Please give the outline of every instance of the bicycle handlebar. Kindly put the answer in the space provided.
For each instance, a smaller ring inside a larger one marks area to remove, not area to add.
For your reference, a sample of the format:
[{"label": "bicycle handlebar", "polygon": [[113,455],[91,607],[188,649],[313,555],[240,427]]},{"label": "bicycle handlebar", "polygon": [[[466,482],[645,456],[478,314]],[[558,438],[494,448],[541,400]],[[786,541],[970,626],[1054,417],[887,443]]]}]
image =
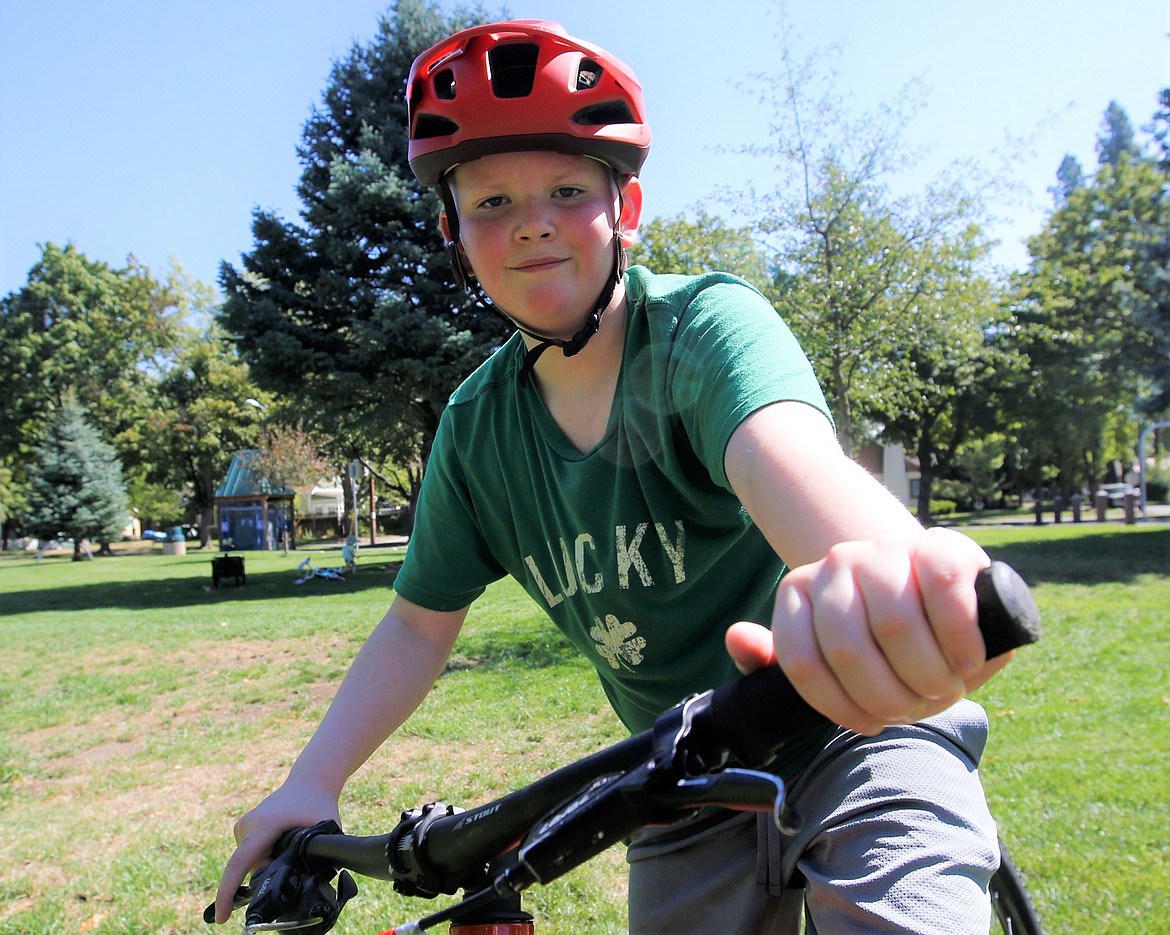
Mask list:
[{"label": "bicycle handlebar", "polygon": [[[654,727],[557,770],[501,798],[464,812],[440,802],[404,813],[397,827],[388,834],[360,837],[331,832],[336,828],[298,829],[283,836],[273,854],[297,850],[313,867],[346,868],[367,877],[394,881],[396,889],[408,895],[434,896],[454,893],[470,880],[483,882],[486,864],[511,851],[551,811],[563,809],[543,825],[582,823],[565,803],[603,794],[622,801],[622,814],[606,831],[541,858],[556,872],[529,869],[514,890],[551,879],[647,823],[632,813],[626,803],[633,786],[643,796],[642,809],[669,808],[680,814],[702,802],[720,802],[719,791],[693,783],[686,787],[678,780],[722,771],[730,756],[747,768],[767,765],[786,742],[829,722],[802,699],[777,666],[771,666],[689,699],[659,717]],[[988,659],[1037,640],[1040,635],[1039,612],[1027,586],[1011,567],[997,561],[978,575],[976,586],[980,625]],[[604,779],[628,773],[620,795],[612,795]],[[741,779],[739,789],[750,790],[751,783]],[[594,809],[587,820],[594,821],[602,813]]]},{"label": "bicycle handlebar", "polygon": [[[653,751],[656,726],[553,772],[523,788],[466,812],[435,818],[425,830],[428,860],[432,873],[453,874],[478,860],[489,859],[517,841],[524,831],[556,805],[601,775],[630,769],[646,760]],[[799,695],[778,666],[771,666],[735,680],[706,693],[707,703],[691,713],[690,752],[712,762],[728,753],[744,766],[755,767],[769,763],[783,744],[828,722]],[[1039,613],[1027,585],[1011,567],[998,561],[979,574],[976,584],[980,628],[988,648],[988,659],[1039,639]],[[661,722],[680,709],[673,709],[660,717]]]}]

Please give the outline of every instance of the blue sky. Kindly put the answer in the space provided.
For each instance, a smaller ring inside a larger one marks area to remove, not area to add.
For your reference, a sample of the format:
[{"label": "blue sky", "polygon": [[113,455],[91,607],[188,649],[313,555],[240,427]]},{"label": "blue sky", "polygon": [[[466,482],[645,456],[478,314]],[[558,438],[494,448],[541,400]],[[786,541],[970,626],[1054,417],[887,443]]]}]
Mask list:
[{"label": "blue sky", "polygon": [[[220,260],[234,262],[251,247],[251,212],[256,205],[296,218],[297,146],[303,124],[327,83],[331,63],[374,34],[382,0],[0,0],[0,297],[22,286],[43,242],[72,243],[90,258],[122,267],[131,253],[161,276],[174,256],[194,278],[215,284]],[[999,208],[1004,220],[990,230],[1003,244],[995,257],[1009,267],[1025,263],[1021,239],[1039,230],[1051,201],[1046,191],[1064,154],[1072,152],[1090,169],[1103,110],[1116,98],[1138,128],[1151,119],[1159,89],[1170,84],[1170,0],[789,0],[788,12],[803,52],[841,41],[838,87],[858,113],[897,99],[908,80],[921,79],[926,101],[909,128],[907,146],[926,150],[918,169],[898,179],[906,191],[915,191],[957,159],[997,168],[1005,139],[1031,137],[1031,148],[1014,156],[1009,173],[1022,192]],[[512,0],[506,10],[513,17],[553,19],[625,59],[643,80],[655,140],[644,174],[648,217],[673,215],[709,196],[721,182],[737,186],[767,178],[761,160],[722,154],[715,147],[766,141],[769,111],[736,84],[778,67],[773,0],[713,3],[691,0]]]}]

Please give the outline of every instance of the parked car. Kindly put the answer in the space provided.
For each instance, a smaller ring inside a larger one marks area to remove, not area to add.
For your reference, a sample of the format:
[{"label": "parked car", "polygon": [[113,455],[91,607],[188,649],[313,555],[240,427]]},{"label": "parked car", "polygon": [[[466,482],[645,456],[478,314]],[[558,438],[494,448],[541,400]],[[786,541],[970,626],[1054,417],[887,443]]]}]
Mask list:
[{"label": "parked car", "polygon": [[1132,485],[1124,483],[1103,484],[1098,490],[1098,496],[1102,493],[1107,494],[1109,505],[1115,507],[1119,507],[1124,505],[1124,499],[1126,495],[1131,494],[1136,497],[1140,498],[1140,489]]},{"label": "parked car", "polygon": [[142,538],[147,540],[158,541],[167,541],[167,535],[165,532],[157,530],[144,530],[142,533]]}]

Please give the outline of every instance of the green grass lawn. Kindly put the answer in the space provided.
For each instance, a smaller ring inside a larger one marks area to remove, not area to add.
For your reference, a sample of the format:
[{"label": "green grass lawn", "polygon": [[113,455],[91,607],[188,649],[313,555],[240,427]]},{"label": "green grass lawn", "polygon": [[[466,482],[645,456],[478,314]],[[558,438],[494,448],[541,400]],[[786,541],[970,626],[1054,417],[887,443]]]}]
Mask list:
[{"label": "green grass lawn", "polygon": [[[278,783],[315,726],[353,655],[390,600],[393,552],[367,549],[350,580],[294,583],[303,554],[249,553],[247,585],[211,589],[209,554],[166,555],[149,550],[85,563],[0,554],[0,935],[56,933],[187,933],[207,930],[199,919],[229,852],[231,821]],[[982,772],[997,816],[1052,933],[1162,932],[1170,915],[1170,743],[1170,577],[1170,527],[1066,526],[973,531],[991,553],[1014,564],[1033,585],[1044,617],[1045,636],[980,693],[994,731]],[[473,805],[623,736],[588,667],[512,583],[495,585],[476,607],[447,671],[422,709],[352,780],[343,806],[348,831],[374,834],[389,829],[401,809],[438,799]],[[619,848],[527,898],[545,932],[624,932],[624,866]],[[346,911],[336,932],[369,934],[432,910],[434,904],[402,900],[372,880]],[[339,552],[313,552],[314,565],[341,564]]]}]

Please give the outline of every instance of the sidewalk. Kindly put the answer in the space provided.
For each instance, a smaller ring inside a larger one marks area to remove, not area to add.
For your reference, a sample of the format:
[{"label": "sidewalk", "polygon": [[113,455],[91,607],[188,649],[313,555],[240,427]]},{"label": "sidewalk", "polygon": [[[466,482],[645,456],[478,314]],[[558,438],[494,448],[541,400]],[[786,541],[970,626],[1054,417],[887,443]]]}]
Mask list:
[{"label": "sidewalk", "polygon": [[[359,555],[362,551],[400,549],[405,548],[409,540],[409,536],[401,535],[379,534],[376,539],[376,544],[371,544],[368,533],[358,539],[358,544]],[[345,538],[315,540],[307,543],[298,543],[297,552],[340,549],[345,545]]]},{"label": "sidewalk", "polygon": [[[1030,511],[1021,511],[1012,514],[991,516],[980,518],[974,514],[968,514],[958,519],[947,517],[936,517],[936,521],[941,525],[957,527],[1009,527],[1071,525],[1099,526],[1106,525],[1126,525],[1124,511],[1119,506],[1107,509],[1105,522],[1098,521],[1095,509],[1082,509],[1080,524],[1074,524],[1071,508],[1064,510],[1059,525],[1055,519],[1053,509],[1049,506],[1042,513],[1043,522],[1037,524],[1035,514]],[[1134,526],[1170,523],[1170,504],[1147,504],[1147,514],[1144,520],[1139,507],[1135,520]]]}]

